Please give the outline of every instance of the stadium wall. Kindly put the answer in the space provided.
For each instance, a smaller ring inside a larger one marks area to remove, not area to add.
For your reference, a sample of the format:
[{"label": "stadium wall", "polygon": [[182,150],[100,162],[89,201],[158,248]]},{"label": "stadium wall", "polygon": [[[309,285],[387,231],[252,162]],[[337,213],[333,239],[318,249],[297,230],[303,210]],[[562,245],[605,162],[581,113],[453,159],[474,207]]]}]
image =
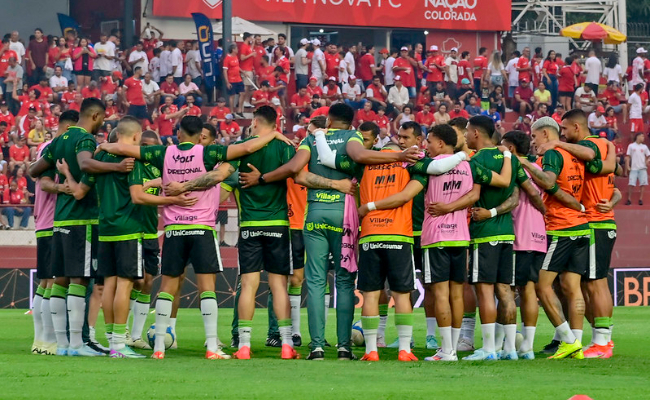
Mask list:
[{"label": "stadium wall", "polygon": [[0,26],[2,26],[4,32],[19,31],[21,37],[27,42],[28,37],[33,33],[35,28],[39,27],[47,34],[61,34],[61,32],[56,13],[68,14],[69,10],[69,0],[50,0],[46,1],[40,0],[6,0],[1,2],[2,10],[0,13]]}]

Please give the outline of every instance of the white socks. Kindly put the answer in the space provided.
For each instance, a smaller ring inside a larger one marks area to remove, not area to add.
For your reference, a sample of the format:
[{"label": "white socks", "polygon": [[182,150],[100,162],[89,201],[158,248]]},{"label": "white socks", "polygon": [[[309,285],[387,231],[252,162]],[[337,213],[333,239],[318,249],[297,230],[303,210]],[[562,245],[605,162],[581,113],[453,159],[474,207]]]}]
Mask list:
[{"label": "white socks", "polygon": [[575,337],[578,341],[582,342],[583,330],[581,329],[571,329],[571,330]]},{"label": "white socks", "polygon": [[[446,354],[453,354],[454,349],[453,348],[453,338],[451,325],[447,327],[439,327],[440,334],[442,339],[441,347],[441,351]],[[428,323],[429,318],[427,318]]]},{"label": "white socks", "polygon": [[500,324],[501,323],[496,323],[495,326],[495,351],[499,351],[503,349],[503,345],[505,334],[504,325]]},{"label": "white socks", "polygon": [[569,326],[569,323],[566,321],[556,327],[556,332],[559,337],[561,341],[563,341],[568,344],[571,344],[575,342],[576,338],[576,337],[572,331]]},{"label": "white socks", "polygon": [[133,316],[133,322],[131,332],[131,336],[133,340],[142,338],[142,334],[150,308],[150,303],[142,303],[137,300],[134,307]]},{"label": "white socks", "polygon": [[203,292],[201,295],[200,307],[205,330],[207,350],[211,352],[215,352],[218,350],[217,337],[217,329],[218,307],[216,297],[208,297],[205,295],[207,293],[211,296],[214,296],[214,292],[207,292]]},{"label": "white socks", "polygon": [[287,345],[293,347],[292,332],[292,326],[282,326],[278,327],[282,342],[282,346]]},{"label": "white socks", "polygon": [[[379,324],[376,333],[378,337],[385,337],[385,332],[387,324],[388,315],[380,315],[379,318]],[[364,337],[365,335],[365,328],[364,330]]]},{"label": "white socks", "polygon": [[240,349],[245,346],[250,348],[251,336],[252,327],[244,327],[240,326],[238,329],[239,335],[239,349]]},{"label": "white socks", "polygon": [[508,353],[516,350],[516,336],[517,324],[509,324],[507,325],[502,325],[505,332],[505,341],[503,344],[503,348],[504,352]]},{"label": "white socks", "polygon": [[58,348],[69,348],[69,343],[67,335],[67,316],[66,303],[65,299],[58,297],[51,297],[50,302],[51,315]]},{"label": "white socks", "polygon": [[452,348],[455,353],[457,350],[458,343],[461,332],[461,328],[453,328],[452,326],[451,330],[452,336]]},{"label": "white socks", "polygon": [[41,308],[41,312],[43,329],[43,341],[46,343],[52,343],[56,342],[56,338],[54,330],[52,317],[50,307],[50,298],[44,298],[42,302]]},{"label": "white socks", "polygon": [[381,317],[379,316],[362,316],[361,321],[364,337],[366,348],[365,354],[368,354],[373,351],[377,351],[377,343],[378,331],[377,324],[380,323]]},{"label": "white socks", "polygon": [[33,299],[33,308],[32,312],[34,328],[34,342],[43,342],[43,331],[42,308],[43,297],[39,294],[36,294]]},{"label": "white socks", "polygon": [[[173,297],[163,292],[159,296],[156,303],[155,334],[155,339],[154,352],[165,352],[165,340],[167,327],[170,326],[170,317],[172,310]],[[163,295],[167,295],[164,298]]]},{"label": "white socks", "polygon": [[534,339],[536,330],[536,326],[523,326],[523,333],[524,339],[519,350],[522,352],[527,352],[533,350]]},{"label": "white socks", "polygon": [[84,297],[69,294],[67,298],[68,314],[69,321],[70,343],[70,348],[79,348],[83,346],[82,331],[84,320],[86,302]]},{"label": "white socks", "polygon": [[427,332],[426,336],[435,336],[436,332],[437,325],[437,321],[435,317],[426,317]]},{"label": "white socks", "polygon": [[495,352],[495,323],[490,323],[486,324],[481,324],[481,328],[483,341],[483,350],[487,352]]},{"label": "white socks", "polygon": [[296,334],[300,335],[301,311],[300,307],[301,305],[301,295],[289,295],[289,299],[291,308],[292,332],[292,335]]},{"label": "white socks", "polygon": [[405,350],[406,352],[411,352],[410,342],[412,337],[413,327],[412,325],[396,325],[397,333],[398,333],[399,351]]},{"label": "white socks", "polygon": [[475,330],[476,320],[475,316],[471,317],[463,317],[461,328],[461,337],[473,345],[474,343]]}]

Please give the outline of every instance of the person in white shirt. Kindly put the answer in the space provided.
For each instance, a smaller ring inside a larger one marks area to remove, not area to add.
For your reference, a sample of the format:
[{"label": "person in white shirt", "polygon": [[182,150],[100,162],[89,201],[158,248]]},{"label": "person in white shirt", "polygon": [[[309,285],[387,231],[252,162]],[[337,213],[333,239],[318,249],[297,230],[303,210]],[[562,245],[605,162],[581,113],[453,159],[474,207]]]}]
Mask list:
[{"label": "person in white shirt", "polygon": [[160,56],[160,77],[159,84],[166,79],[166,76],[170,74],[172,70],[171,61],[171,53],[169,44],[164,44],[161,51]]},{"label": "person in white shirt", "polygon": [[324,72],[326,68],[325,63],[325,56],[323,52],[320,48],[321,43],[319,39],[314,39],[312,42],[314,49],[312,60],[312,75],[318,79],[318,86],[323,87],[323,82]]},{"label": "person in white shirt", "polygon": [[596,95],[591,85],[585,85],[577,89],[574,95],[574,106],[581,109],[586,113],[590,113],[594,110],[597,100]]},{"label": "person in white shirt", "polygon": [[168,72],[173,75],[175,84],[180,85],[183,81],[183,59],[181,50],[177,46],[177,42],[173,40],[170,42],[171,54],[170,58],[171,62],[171,70]]},{"label": "person in white shirt", "polygon": [[187,69],[187,73],[192,76],[192,80],[197,86],[201,85],[202,70],[201,57],[199,50],[199,46],[198,41],[192,41],[192,50],[188,51],[186,55],[185,62]]},{"label": "person in white shirt", "polygon": [[308,58],[308,54],[306,49],[309,43],[309,42],[306,38],[302,38],[300,42],[300,46],[299,50],[295,53],[294,62],[296,79],[297,89],[299,90],[300,88],[307,87],[308,83],[308,66],[311,62]]},{"label": "person in white shirt", "polygon": [[643,197],[644,187],[648,185],[648,176],[647,172],[648,164],[650,161],[650,151],[644,143],[645,139],[645,133],[637,133],[634,142],[629,145],[627,151],[625,159],[626,165],[626,169],[630,171],[628,186],[628,195],[626,205],[631,205],[631,200],[633,188],[638,184],[640,187],[640,195],[638,203],[639,205],[643,205]]},{"label": "person in white shirt", "polygon": [[517,69],[517,64],[521,55],[519,51],[515,50],[512,54],[512,57],[506,65],[505,70],[508,76],[508,82],[509,98],[514,98],[514,93],[515,89],[519,86],[519,72]]},{"label": "person in white shirt", "polygon": [[644,105],[642,100],[640,96],[643,91],[645,87],[645,83],[639,83],[634,86],[634,92],[630,96],[628,100],[628,108],[630,125],[630,129],[632,133],[644,133],[644,120],[643,122]]},{"label": "person in white shirt", "polygon": [[150,61],[149,66],[149,70],[152,74],[152,78],[156,83],[160,82],[160,76],[161,78],[160,72],[161,64],[160,59],[161,49],[156,47],[153,51],[153,57]]},{"label": "person in white shirt", "polygon": [[448,93],[450,97],[455,98],[455,96],[458,80],[458,49],[455,47],[451,48],[449,56],[445,60],[446,67],[445,74],[446,88]]},{"label": "person in white shirt", "polygon": [[19,32],[14,30],[11,34],[9,48],[17,53],[17,63],[20,65],[26,53],[26,51],[23,43],[19,41]]},{"label": "person in white shirt", "polygon": [[348,66],[347,62],[343,57],[343,52],[340,52],[341,56],[342,56],[340,60],[338,70],[339,70],[338,79],[339,82],[348,82],[350,75],[348,71]]},{"label": "person in white shirt", "polygon": [[153,80],[151,72],[147,72],[144,76],[144,79],[142,83],[142,88],[146,103],[149,106],[153,105],[156,106],[160,104],[160,100],[161,92],[158,83]]},{"label": "person in white shirt", "polygon": [[380,53],[386,57],[383,63],[384,65],[384,84],[387,90],[390,90],[394,84],[395,75],[393,70],[393,66],[397,55],[397,51],[391,49],[390,54],[382,52]]},{"label": "person in white shirt", "polygon": [[620,84],[623,76],[622,68],[618,62],[618,58],[615,54],[611,54],[609,58],[605,68],[602,75],[606,78],[607,82],[611,82],[612,81],[616,82]]},{"label": "person in white shirt", "polygon": [[131,52],[129,56],[128,62],[131,66],[134,71],[138,67],[142,68],[142,73],[147,73],[149,70],[149,62],[147,54],[143,50],[143,42],[138,42],[134,51]]},{"label": "person in white shirt", "polygon": [[110,76],[113,69],[113,61],[115,57],[115,48],[114,44],[107,41],[108,37],[105,33],[100,34],[100,42],[96,43],[94,47],[97,57],[94,62],[94,67],[93,72],[94,76],[93,80],[98,81],[100,77]]},{"label": "person in white shirt", "polygon": [[50,77],[49,84],[56,97],[57,95],[59,102],[62,95],[68,88],[68,80],[62,74],[62,68],[59,66],[55,66],[54,71],[54,76]]},{"label": "person in white shirt", "polygon": [[598,93],[598,87],[602,70],[602,65],[601,60],[597,58],[594,50],[589,51],[589,58],[585,62],[585,71],[586,77],[585,84],[590,86],[594,92],[594,93]]},{"label": "person in white shirt", "polygon": [[351,107],[356,110],[363,108],[364,105],[367,100],[365,98],[365,93],[362,94],[361,88],[357,82],[356,76],[352,75],[349,78],[349,82],[344,83],[342,91],[345,103]]},{"label": "person in white shirt", "polygon": [[357,46],[355,45],[351,45],[348,50],[344,57],[344,60],[346,63],[348,75],[355,75],[356,69],[356,65],[355,56],[357,52]]},{"label": "person in white shirt", "polygon": [[397,109],[401,112],[404,106],[409,103],[409,93],[407,88],[402,84],[400,76],[395,76],[394,81],[394,86],[389,90],[387,102],[393,105]]},{"label": "person in white shirt", "polygon": [[644,82],[643,76],[644,68],[644,61],[643,56],[648,53],[642,46],[636,50],[637,55],[634,59],[632,63],[632,72],[631,74],[632,78],[629,82],[628,89],[631,92],[633,92],[635,86],[640,83]]},{"label": "person in white shirt", "polygon": [[605,132],[609,141],[613,140],[615,134],[612,130],[608,129],[608,125],[607,121],[605,117],[605,110],[603,106],[598,106],[595,111],[588,116],[588,126],[592,133],[593,134],[599,136],[600,132]]}]

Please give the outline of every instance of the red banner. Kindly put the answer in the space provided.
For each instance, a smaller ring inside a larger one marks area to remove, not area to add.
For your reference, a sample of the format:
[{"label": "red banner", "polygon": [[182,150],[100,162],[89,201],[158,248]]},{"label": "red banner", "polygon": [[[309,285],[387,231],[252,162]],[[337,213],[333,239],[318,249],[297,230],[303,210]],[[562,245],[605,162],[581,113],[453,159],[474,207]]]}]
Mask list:
[{"label": "red banner", "polygon": [[[511,26],[511,0],[233,0],[233,15],[252,21],[270,21],[323,25],[372,26],[380,27],[482,31],[509,31]],[[185,0],[181,1],[161,0],[153,0],[153,15],[160,17],[190,17],[190,13],[203,13],[212,19],[222,19],[222,0]]]}]

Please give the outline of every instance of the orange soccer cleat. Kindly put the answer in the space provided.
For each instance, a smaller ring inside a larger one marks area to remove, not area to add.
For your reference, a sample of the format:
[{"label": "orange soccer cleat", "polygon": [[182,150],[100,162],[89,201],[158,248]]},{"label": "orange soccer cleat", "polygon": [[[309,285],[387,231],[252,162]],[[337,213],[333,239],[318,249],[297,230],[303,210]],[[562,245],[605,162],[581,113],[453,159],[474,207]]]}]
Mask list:
[{"label": "orange soccer cleat", "polygon": [[364,355],[361,359],[361,361],[368,361],[375,362],[380,360],[379,357],[378,352],[376,351],[371,351],[370,353],[364,354]]},{"label": "orange soccer cleat", "polygon": [[247,360],[251,358],[251,350],[249,346],[242,346],[238,351],[233,354],[233,358],[243,360]]},{"label": "orange soccer cleat", "polygon": [[414,361],[418,361],[418,358],[412,354],[412,352],[404,350],[401,350],[398,355],[398,360],[401,361],[407,362]]},{"label": "orange soccer cleat", "polygon": [[608,345],[601,345],[593,344],[583,352],[585,358],[601,358],[605,359],[613,357],[613,348]]},{"label": "orange soccer cleat", "polygon": [[299,359],[300,357],[299,355],[294,348],[287,344],[283,344],[285,345],[282,345],[281,356],[282,359],[290,360],[291,359]]},{"label": "orange soccer cleat", "polygon": [[165,358],[165,353],[162,351],[157,351],[152,354],[151,358],[161,360]]}]

